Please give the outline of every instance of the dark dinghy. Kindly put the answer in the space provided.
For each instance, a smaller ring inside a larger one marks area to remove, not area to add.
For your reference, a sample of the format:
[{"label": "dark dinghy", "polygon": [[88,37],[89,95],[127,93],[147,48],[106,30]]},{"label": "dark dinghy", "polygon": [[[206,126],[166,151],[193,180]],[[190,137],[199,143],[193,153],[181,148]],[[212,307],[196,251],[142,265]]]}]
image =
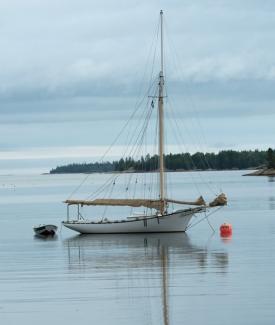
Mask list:
[{"label": "dark dinghy", "polygon": [[33,227],[33,229],[36,235],[41,236],[45,236],[43,237],[49,236],[53,236],[55,235],[58,228],[57,226],[49,224],[50,225],[41,225]]}]

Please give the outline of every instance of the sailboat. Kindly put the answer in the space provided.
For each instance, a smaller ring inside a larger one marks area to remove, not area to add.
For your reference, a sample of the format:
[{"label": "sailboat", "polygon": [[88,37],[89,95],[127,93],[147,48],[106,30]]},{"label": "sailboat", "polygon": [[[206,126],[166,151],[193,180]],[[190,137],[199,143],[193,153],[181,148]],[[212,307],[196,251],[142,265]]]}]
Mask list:
[{"label": "sailboat", "polygon": [[[211,203],[207,204],[201,195],[196,201],[179,200],[166,197],[166,183],[164,159],[164,79],[163,20],[163,12],[161,9],[160,14],[160,71],[158,77],[158,92],[157,96],[158,106],[158,155],[159,193],[158,198],[153,199],[141,198],[97,198],[92,200],[86,199],[76,199],[70,198],[65,201],[67,205],[67,220],[62,222],[65,227],[80,233],[106,233],[144,233],[167,232],[185,232],[193,216],[198,213],[204,212],[208,209],[226,205],[227,201],[226,195],[222,193],[215,198]],[[100,206],[123,207],[127,206],[132,208],[143,207],[151,213],[144,213],[115,220],[110,220],[106,218],[99,220],[87,220],[82,217],[78,209],[84,206]],[[77,216],[74,220],[70,218],[70,206],[77,206]],[[169,211],[169,204],[176,204],[184,207],[174,211]]]}]

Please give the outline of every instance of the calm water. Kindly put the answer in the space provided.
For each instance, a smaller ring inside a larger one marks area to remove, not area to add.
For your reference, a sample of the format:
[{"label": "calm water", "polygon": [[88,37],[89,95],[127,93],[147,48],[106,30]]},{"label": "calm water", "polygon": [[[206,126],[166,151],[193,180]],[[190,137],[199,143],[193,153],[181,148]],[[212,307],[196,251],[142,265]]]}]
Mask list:
[{"label": "calm water", "polygon": [[[0,315],[0,323],[4,325],[49,324],[181,324],[275,324],[275,182],[271,179],[256,177],[241,177],[242,171],[230,172],[208,172],[200,174],[170,173],[174,196],[187,198],[198,197],[197,189],[193,190],[191,179],[196,178],[204,194],[208,188],[215,189],[215,184],[228,194],[230,202],[228,206],[210,217],[210,222],[216,231],[214,235],[207,222],[203,221],[186,234],[123,235],[93,235],[79,236],[64,228],[54,240],[44,240],[33,238],[32,225],[46,222],[58,224],[65,218],[65,208],[61,202],[79,184],[84,176],[78,175],[34,176],[0,176],[0,183]],[[233,239],[223,241],[219,236],[219,225],[227,220],[233,224]],[[105,182],[107,175],[93,175],[82,193]],[[117,193],[122,191],[122,184]]]}]

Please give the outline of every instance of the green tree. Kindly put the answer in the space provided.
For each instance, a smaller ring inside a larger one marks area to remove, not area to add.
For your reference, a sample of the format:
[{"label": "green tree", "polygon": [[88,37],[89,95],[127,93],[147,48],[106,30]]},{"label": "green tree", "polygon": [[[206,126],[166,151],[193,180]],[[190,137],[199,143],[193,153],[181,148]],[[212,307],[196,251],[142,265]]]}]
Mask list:
[{"label": "green tree", "polygon": [[270,168],[275,168],[275,154],[274,152],[270,147],[267,151],[267,167]]}]

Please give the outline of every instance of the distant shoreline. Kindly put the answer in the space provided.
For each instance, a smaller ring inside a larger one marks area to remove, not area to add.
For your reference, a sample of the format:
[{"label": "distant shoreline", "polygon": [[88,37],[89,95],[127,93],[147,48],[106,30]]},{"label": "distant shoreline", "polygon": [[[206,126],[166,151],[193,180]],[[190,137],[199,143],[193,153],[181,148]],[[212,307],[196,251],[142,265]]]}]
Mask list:
[{"label": "distant shoreline", "polygon": [[[109,171],[103,172],[105,171],[85,172],[60,172],[44,173],[40,175],[63,175],[70,174],[68,175],[79,174],[84,174],[82,175],[89,174],[127,174],[134,173],[138,174],[147,173],[157,173],[158,171],[159,170],[149,171],[138,171],[131,170],[127,171]],[[171,173],[184,172],[182,173],[195,172],[214,172],[219,171],[217,172],[236,171],[240,171],[251,170],[255,171],[257,169],[255,168],[251,168],[247,169],[217,169],[197,170],[166,170],[165,172]],[[249,174],[244,174],[247,175],[251,175]]]},{"label": "distant shoreline", "polygon": [[[172,153],[164,155],[164,164],[167,172],[188,171],[224,170],[234,170],[259,169],[269,165],[268,156],[269,158],[267,151],[251,150],[236,151],[232,150],[224,150],[217,153],[209,153],[197,152],[193,154],[187,153]],[[52,174],[82,173],[113,172],[133,172],[137,173],[150,172],[155,172],[158,170],[159,162],[159,156],[155,154],[151,157],[148,153],[146,156],[141,156],[138,160],[131,157],[122,158],[115,161],[105,161],[90,163],[85,162],[81,163],[72,163],[65,165],[58,166],[49,171]]]}]

